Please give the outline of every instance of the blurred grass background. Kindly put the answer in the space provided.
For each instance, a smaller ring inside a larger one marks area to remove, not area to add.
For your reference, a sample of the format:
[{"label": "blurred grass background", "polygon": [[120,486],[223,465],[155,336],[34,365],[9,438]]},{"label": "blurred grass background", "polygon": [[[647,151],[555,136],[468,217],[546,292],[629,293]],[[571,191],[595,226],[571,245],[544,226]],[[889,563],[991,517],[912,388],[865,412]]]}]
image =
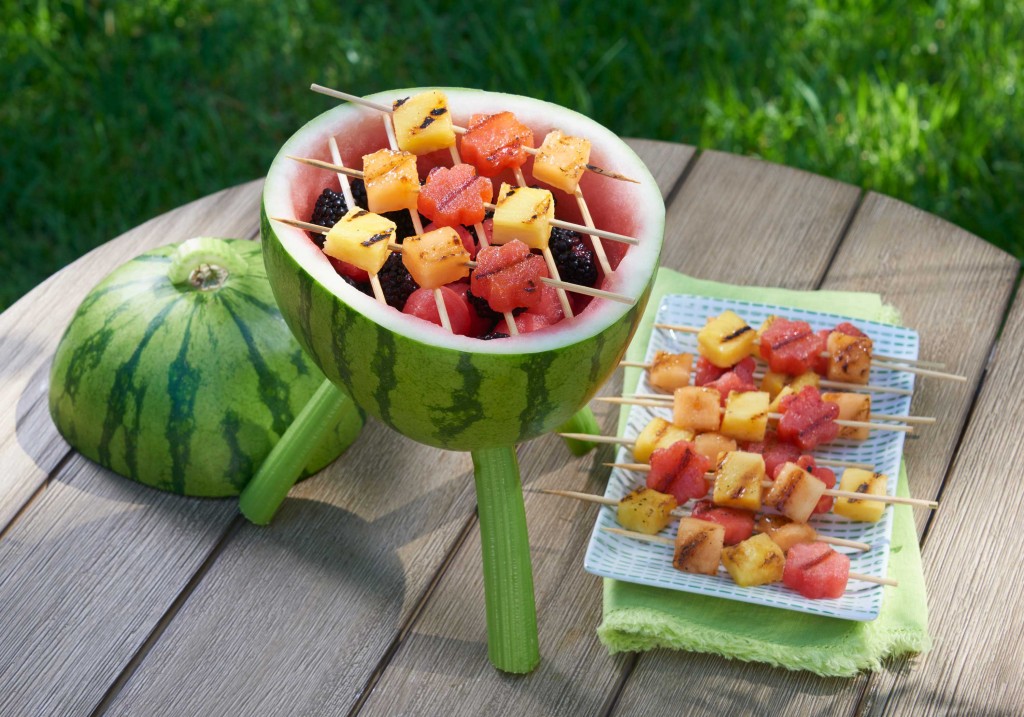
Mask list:
[{"label": "blurred grass background", "polygon": [[1016,255],[1024,257],[1024,5],[1019,2],[832,1],[746,2],[541,2],[507,6],[498,25],[490,7],[459,0],[434,4],[416,0],[353,4],[319,0],[238,2],[150,0],[128,2],[16,0],[0,8],[0,201],[7,218],[0,239],[0,310],[74,258],[144,220],[200,196],[262,175],[282,141],[307,119],[332,103],[306,89],[312,81],[361,94],[396,86],[443,84],[472,86],[532,95],[578,109],[623,135],[670,140],[767,158],[889,194],[948,219]]}]

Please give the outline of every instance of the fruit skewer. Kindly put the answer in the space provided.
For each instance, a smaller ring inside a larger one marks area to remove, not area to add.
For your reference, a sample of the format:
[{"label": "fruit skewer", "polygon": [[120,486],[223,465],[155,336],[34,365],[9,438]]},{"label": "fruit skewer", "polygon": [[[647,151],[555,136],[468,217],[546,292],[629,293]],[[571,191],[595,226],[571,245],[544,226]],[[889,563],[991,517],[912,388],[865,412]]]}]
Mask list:
[{"label": "fruit skewer", "polygon": [[[543,256],[549,272],[552,278],[557,281],[561,281],[561,277],[553,256],[549,246],[545,245],[541,252]],[[564,313],[567,318],[573,317],[572,309],[564,289],[557,288],[558,296]],[[514,172],[517,182],[520,188],[525,188],[527,184],[521,169],[517,167]]]}]

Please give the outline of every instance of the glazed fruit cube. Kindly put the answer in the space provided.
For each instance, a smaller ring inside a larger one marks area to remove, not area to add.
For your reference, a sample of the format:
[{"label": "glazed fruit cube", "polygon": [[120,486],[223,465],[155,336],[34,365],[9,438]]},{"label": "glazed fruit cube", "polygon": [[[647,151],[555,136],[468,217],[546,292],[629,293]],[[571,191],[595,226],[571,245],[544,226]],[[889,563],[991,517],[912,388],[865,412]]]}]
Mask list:
[{"label": "glazed fruit cube", "polygon": [[688,386],[677,389],[674,394],[673,417],[673,422],[676,426],[699,433],[707,431],[718,431],[721,424],[721,413],[720,394],[716,389],[707,387]]},{"label": "glazed fruit cube", "polygon": [[672,519],[671,512],[679,505],[673,496],[644,487],[633,491],[620,500],[617,509],[617,518],[620,525],[627,530],[653,535],[658,533],[668,526]]},{"label": "glazed fruit cube", "polygon": [[784,584],[809,599],[835,598],[842,597],[846,590],[849,576],[850,561],[848,557],[837,552],[824,543],[814,542],[797,545],[787,554],[783,577]]},{"label": "glazed fruit cube", "polygon": [[757,512],[761,506],[762,483],[766,478],[763,458],[759,454],[740,451],[734,451],[726,454],[718,464],[715,476],[713,495],[713,501],[716,505],[743,509]]},{"label": "glazed fruit cube", "polygon": [[735,440],[717,432],[706,432],[697,435],[692,439],[696,451],[708,458],[711,465],[717,465],[723,454],[737,450],[737,443]]},{"label": "glazed fruit cube", "polygon": [[424,184],[419,191],[417,206],[418,210],[438,225],[457,228],[461,225],[472,225],[483,221],[486,213],[485,202],[490,202],[493,195],[493,187],[489,179],[477,176],[474,168],[467,164],[457,164],[450,168],[436,167],[429,171]]},{"label": "glazed fruit cube", "polygon": [[817,538],[815,529],[806,523],[796,522],[782,515],[766,514],[757,517],[756,528],[758,532],[768,535],[784,552],[788,552],[792,546],[801,543],[813,542]]},{"label": "glazed fruit cube", "polygon": [[672,565],[678,570],[689,573],[712,575],[717,573],[723,550],[725,529],[720,525],[709,521],[692,518],[680,518],[675,543],[675,551]]},{"label": "glazed fruit cube", "polygon": [[821,378],[818,374],[813,371],[807,371],[792,379],[788,384],[797,394],[805,386],[813,386],[817,388],[819,386]]},{"label": "glazed fruit cube", "polygon": [[491,115],[480,114],[471,116],[467,126],[467,131],[460,139],[460,148],[463,161],[473,164],[481,175],[487,177],[494,177],[505,169],[521,167],[528,157],[524,147],[533,147],[533,134],[531,129],[519,121],[513,113],[506,111]]},{"label": "glazed fruit cube", "polygon": [[392,116],[397,142],[399,149],[419,155],[454,146],[456,139],[446,97],[441,91],[430,90],[394,103]]},{"label": "glazed fruit cube", "polygon": [[743,441],[758,441],[763,440],[767,426],[769,407],[769,396],[767,392],[749,391],[730,393],[722,419],[720,431],[727,436]]},{"label": "glazed fruit cube", "polygon": [[709,500],[701,500],[695,503],[691,512],[692,517],[721,525],[725,530],[724,541],[725,545],[734,545],[751,537],[754,527],[754,514],[748,511],[732,508],[716,506]]},{"label": "glazed fruit cube", "polygon": [[363,157],[363,168],[368,208],[371,212],[380,213],[410,209],[416,210],[420,187],[415,155],[408,152],[383,149]]},{"label": "glazed fruit cube", "polygon": [[672,353],[664,351],[657,351],[654,357],[649,371],[648,380],[652,387],[662,391],[671,392],[678,388],[689,385],[693,359],[693,355],[686,353]]},{"label": "glazed fruit cube", "polygon": [[653,451],[660,448],[665,448],[678,441],[692,441],[694,437],[694,432],[679,428],[663,418],[655,417],[645,427],[634,441],[633,455],[638,462],[648,462]]},{"label": "glazed fruit cube", "polygon": [[762,358],[761,349],[761,341],[763,333],[767,330],[778,317],[774,315],[769,315],[762,323],[758,329],[757,329],[755,342],[751,348],[751,356],[758,359]]},{"label": "glazed fruit cube", "polygon": [[671,494],[680,505],[692,499],[705,497],[710,489],[706,474],[710,466],[709,460],[695,451],[691,443],[684,441],[678,441],[665,448],[659,448],[652,453],[650,460],[650,469],[646,481],[647,487],[662,492]]},{"label": "glazed fruit cube", "polygon": [[[822,393],[822,400],[839,405],[838,419],[865,422],[870,421],[871,405],[871,394],[861,394],[846,392]],[[870,428],[840,427],[838,437],[861,441],[869,440]]]},{"label": "glazed fruit cube", "polygon": [[839,427],[835,423],[839,410],[836,404],[822,401],[820,394],[815,387],[805,386],[795,395],[779,396],[779,410],[782,415],[778,422],[777,430],[779,438],[793,443],[804,452],[811,451],[819,445],[834,440],[838,434]]},{"label": "glazed fruit cube", "polygon": [[762,585],[780,581],[783,577],[785,562],[785,556],[782,550],[768,535],[758,534],[734,546],[724,548],[721,555],[721,562],[737,585],[747,587]]},{"label": "glazed fruit cube", "polygon": [[833,330],[829,335],[826,346],[828,354],[827,379],[834,381],[862,384],[867,384],[869,379],[873,343],[867,336],[853,336]]},{"label": "glazed fruit cube", "polygon": [[323,251],[329,256],[348,263],[366,271],[372,275],[378,273],[390,254],[389,243],[394,237],[396,229],[395,223],[377,214],[355,207],[346,213],[330,230],[326,236]]},{"label": "glazed fruit cube", "polygon": [[806,523],[826,490],[825,483],[795,463],[786,462],[776,476],[768,493],[764,500],[765,504],[776,509],[785,516],[797,522]]},{"label": "glazed fruit cube", "polygon": [[420,287],[431,289],[437,288],[469,276],[468,262],[470,257],[458,233],[450,227],[442,227],[421,235],[416,235],[406,238],[402,246],[402,259],[406,268]]},{"label": "glazed fruit cube", "polygon": [[751,355],[752,349],[758,335],[744,320],[732,311],[727,310],[717,317],[711,318],[698,333],[697,340],[700,353],[714,365],[720,368],[729,368]]},{"label": "glazed fruit cube", "polygon": [[554,201],[550,191],[528,187],[514,187],[502,182],[493,218],[492,243],[501,244],[517,239],[532,249],[543,250],[547,248],[551,229],[550,223],[554,216]]},{"label": "glazed fruit cube", "polygon": [[471,276],[471,290],[474,295],[485,300],[494,311],[505,312],[521,307],[529,309],[539,305],[544,298],[542,278],[547,276],[547,269],[543,256],[531,253],[526,245],[518,241],[512,241],[502,246],[491,245],[480,250],[477,255],[477,266]]},{"label": "glazed fruit cube", "polygon": [[783,387],[771,402],[769,406],[769,413],[777,413],[781,412],[781,406],[783,399],[789,396],[795,396],[797,392],[792,387],[788,385]]},{"label": "glazed fruit cube", "polygon": [[782,390],[786,387],[789,377],[785,374],[777,372],[767,371],[760,382],[760,389],[768,393],[771,399],[775,399]]},{"label": "glazed fruit cube", "polygon": [[[872,472],[860,469],[847,468],[840,479],[839,490],[875,495],[887,495],[887,478],[884,474]],[[882,517],[886,504],[878,501],[840,497],[835,500],[833,508],[834,513],[857,521],[876,522]]]},{"label": "glazed fruit cube", "polygon": [[762,331],[760,342],[760,354],[768,362],[770,370],[795,376],[814,368],[824,348],[824,342],[812,329],[808,323],[803,321],[792,321],[779,317]]},{"label": "glazed fruit cube", "polygon": [[574,192],[589,160],[591,144],[587,139],[563,134],[560,130],[555,129],[547,134],[534,159],[533,176],[536,180],[553,186],[570,194]]}]

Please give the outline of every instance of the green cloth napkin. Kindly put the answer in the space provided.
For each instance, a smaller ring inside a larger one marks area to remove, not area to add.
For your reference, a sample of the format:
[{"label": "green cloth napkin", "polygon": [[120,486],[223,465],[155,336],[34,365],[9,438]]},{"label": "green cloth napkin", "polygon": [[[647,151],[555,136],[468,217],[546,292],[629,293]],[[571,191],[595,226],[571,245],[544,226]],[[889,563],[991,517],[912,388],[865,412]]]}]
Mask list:
[{"label": "green cloth napkin", "polygon": [[[899,588],[887,587],[878,619],[868,622],[847,621],[605,579],[603,618],[597,634],[611,652],[642,651],[660,647],[714,653],[728,657],[809,671],[826,676],[852,676],[865,669],[879,670],[885,657],[927,651],[931,644],[927,629],[927,610],[920,554],[912,512],[908,506],[894,506],[894,524],[889,573],[899,577]],[[664,295],[682,293],[748,301],[837,313],[847,316],[896,324],[900,315],[876,294],[826,291],[806,292],[772,288],[732,286],[695,279],[664,268],[660,270],[645,314],[627,354],[628,360],[643,361],[657,310]],[[624,392],[633,392],[639,380],[641,369],[625,369]],[[900,475],[899,494],[908,495],[905,466]],[[623,435],[627,411],[622,411],[618,435]]]}]

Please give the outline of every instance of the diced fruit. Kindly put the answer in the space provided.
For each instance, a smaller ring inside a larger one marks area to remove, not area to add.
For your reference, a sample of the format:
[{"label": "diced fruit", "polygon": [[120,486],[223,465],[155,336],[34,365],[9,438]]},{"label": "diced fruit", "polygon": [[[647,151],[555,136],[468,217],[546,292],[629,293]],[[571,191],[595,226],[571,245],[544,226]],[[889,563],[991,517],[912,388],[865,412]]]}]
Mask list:
[{"label": "diced fruit", "polygon": [[777,372],[767,371],[760,382],[760,389],[769,393],[770,398],[774,400],[787,384],[789,377],[785,374]]},{"label": "diced fruit", "polygon": [[766,534],[758,534],[734,546],[724,548],[721,555],[721,561],[735,583],[742,587],[751,587],[780,581],[783,575],[786,558],[781,548]]},{"label": "diced fruit", "polygon": [[767,392],[748,391],[743,393],[735,392],[730,393],[721,422],[720,432],[737,440],[750,441],[758,441],[763,440],[767,426],[769,403],[769,396]]},{"label": "diced fruit", "polygon": [[[525,312],[514,315],[514,321],[518,331],[521,334],[527,334],[547,327],[552,324],[551,320],[546,316],[529,312]],[[494,327],[493,333],[509,334],[507,321],[503,318]]]},{"label": "diced fruit", "polygon": [[663,418],[655,417],[647,424],[634,441],[634,447],[633,451],[634,457],[638,462],[648,462],[652,454],[656,449],[668,447],[678,441],[692,441],[695,433],[677,427]]},{"label": "diced fruit", "polygon": [[822,401],[819,391],[811,386],[806,386],[795,396],[787,396],[780,401],[782,416],[778,423],[778,434],[781,439],[790,441],[803,451],[811,451],[819,445],[833,441],[838,436],[838,426],[834,423],[840,410],[836,404]]},{"label": "diced fruit", "polygon": [[434,289],[469,276],[469,255],[458,233],[450,227],[443,227],[424,234],[407,238],[402,246],[403,262],[416,282],[423,288]]},{"label": "diced fruit", "polygon": [[724,545],[733,545],[747,539],[752,535],[754,527],[754,514],[748,511],[733,508],[719,507],[707,500],[702,500],[695,503],[691,514],[693,518],[716,523],[724,527]]},{"label": "diced fruit", "polygon": [[689,573],[712,575],[717,573],[722,554],[725,530],[720,524],[693,518],[680,518],[675,543],[673,566],[678,570]]},{"label": "diced fruit", "polygon": [[696,451],[709,459],[711,465],[717,465],[722,455],[722,454],[737,450],[737,444],[735,440],[717,432],[703,432],[692,438]]},{"label": "diced fruit", "polygon": [[[797,465],[809,472],[824,483],[826,489],[833,489],[836,484],[836,478],[834,473],[831,469],[817,465],[813,457],[809,455],[802,455],[797,461]],[[833,504],[833,498],[824,494],[819,500],[813,511],[814,514],[823,514],[831,511]]]},{"label": "diced fruit", "polygon": [[783,583],[808,599],[839,598],[845,593],[849,577],[850,561],[848,557],[835,551],[825,543],[813,542],[793,546],[787,554],[783,575]]},{"label": "diced fruit", "polygon": [[716,505],[743,509],[757,512],[761,506],[762,483],[765,479],[764,461],[761,455],[740,451],[735,451],[726,454],[717,466],[714,483],[713,500]]},{"label": "diced fruit", "polygon": [[678,505],[675,497],[647,488],[640,488],[631,492],[619,501],[617,512],[618,523],[625,529],[652,535],[659,533],[668,526],[672,519],[671,513]]},{"label": "diced fruit", "polygon": [[477,267],[471,276],[471,289],[473,294],[486,300],[493,310],[502,313],[517,308],[530,308],[537,305],[542,300],[541,278],[547,276],[547,269],[543,258],[530,252],[526,245],[517,240],[501,246],[493,245],[480,250],[477,257]]},{"label": "diced fruit", "polygon": [[[844,471],[840,481],[839,490],[882,496],[887,495],[887,478],[884,474],[872,472],[860,469],[849,468]],[[879,501],[840,497],[834,501],[833,513],[858,521],[876,522],[882,517],[886,504]]]},{"label": "diced fruit", "polygon": [[833,381],[862,384],[867,384],[869,379],[872,351],[873,345],[871,339],[864,336],[852,336],[836,331],[829,334],[827,345],[828,359],[827,378]]},{"label": "diced fruit", "polygon": [[741,392],[755,391],[756,387],[753,380],[754,360],[748,356],[731,369],[725,372],[717,378],[705,384],[709,388],[714,388],[720,392],[722,406],[724,406],[731,392]]},{"label": "diced fruit", "polygon": [[477,176],[474,168],[467,164],[457,164],[451,168],[435,167],[428,174],[424,185],[419,190],[417,207],[419,211],[433,222],[441,226],[472,225],[483,221],[486,213],[485,202],[490,202],[493,196],[493,188],[490,180]]},{"label": "diced fruit", "polygon": [[769,412],[776,413],[781,412],[781,406],[784,399],[788,396],[795,396],[797,392],[792,387],[788,385],[782,388],[781,390],[771,402],[769,408]]},{"label": "diced fruit", "polygon": [[[470,314],[472,310],[464,296],[446,286],[438,288],[441,293],[453,333],[461,335],[469,335],[471,325]],[[409,297],[404,307],[403,312],[440,326],[443,325],[438,311],[433,289],[421,288],[414,291]]]},{"label": "diced fruit", "polygon": [[841,322],[835,327],[835,331],[842,333],[849,336],[860,337],[864,337],[867,335],[854,325],[848,322]]},{"label": "diced fruit", "polygon": [[529,312],[546,317],[552,324],[559,322],[564,318],[564,312],[558,295],[558,291],[553,287],[542,283],[541,290],[541,300]]},{"label": "diced fruit", "polygon": [[795,463],[786,463],[777,474],[767,495],[764,500],[765,504],[776,509],[785,516],[797,522],[806,523],[812,514],[826,488],[824,483]]},{"label": "diced fruit", "polygon": [[[870,421],[871,405],[871,395],[845,392],[822,393],[822,401],[834,403],[839,407],[838,419],[862,422]],[[869,440],[870,429],[866,427],[844,427],[840,426],[837,437],[861,441]]]},{"label": "diced fruit", "polygon": [[714,365],[720,368],[729,368],[750,355],[751,348],[756,339],[756,333],[742,318],[732,311],[727,310],[717,317],[711,318],[696,336],[700,353]]},{"label": "diced fruit", "polygon": [[766,475],[773,478],[780,466],[789,461],[796,461],[800,455],[800,450],[793,445],[780,440],[775,432],[767,431],[763,441],[746,443],[743,447],[745,451],[761,454],[765,462]]},{"label": "diced fruit", "polygon": [[493,218],[493,230],[492,243],[503,244],[517,239],[532,249],[542,250],[547,249],[551,230],[550,222],[554,217],[554,202],[551,193],[546,190],[527,187],[513,187],[502,182]]},{"label": "diced fruit", "polygon": [[689,385],[693,356],[687,353],[672,353],[664,351],[657,351],[653,359],[649,372],[648,379],[651,386],[661,391],[672,392],[676,389]]},{"label": "diced fruit", "polygon": [[755,343],[751,350],[751,356],[755,358],[762,358],[760,346],[762,339],[764,333],[778,317],[774,315],[768,315],[757,330]]},{"label": "diced fruit", "polygon": [[400,210],[416,210],[420,186],[415,155],[407,152],[382,149],[363,157],[363,169],[369,210],[376,213],[382,213]]},{"label": "diced fruit", "polygon": [[396,226],[392,221],[363,209],[355,208],[347,213],[332,227],[327,235],[323,249],[325,254],[353,265],[371,274],[376,274],[382,267],[390,254],[389,243],[393,238]]},{"label": "diced fruit", "polygon": [[813,542],[817,537],[815,529],[806,523],[796,522],[782,515],[770,514],[763,514],[757,518],[756,527],[759,533],[767,534],[783,551],[788,553],[792,546],[801,543]]},{"label": "diced fruit", "polygon": [[707,387],[687,386],[675,390],[674,396],[673,422],[676,426],[697,432],[718,431],[721,423],[721,411],[720,396],[717,390]]},{"label": "diced fruit", "polygon": [[[473,235],[467,230],[465,226],[457,225],[452,227],[458,234],[465,248],[471,259],[475,259],[479,247],[477,245]],[[425,233],[433,231],[441,226],[435,223],[432,223],[423,228]]]},{"label": "diced fruit", "polygon": [[531,129],[518,121],[511,112],[501,112],[493,115],[472,115],[469,121],[466,133],[460,138],[460,149],[463,160],[475,166],[481,175],[488,177],[494,177],[504,169],[520,167],[528,159],[524,147],[533,147],[533,134]]},{"label": "diced fruit", "polygon": [[719,378],[730,369],[724,368],[720,368],[711,363],[708,359],[703,356],[698,356],[694,381],[694,386],[704,386],[714,381]]},{"label": "diced fruit", "polygon": [[648,474],[646,484],[649,488],[673,495],[680,504],[707,495],[709,487],[705,475],[710,465],[706,458],[695,451],[691,443],[684,441],[678,441],[665,448],[659,448],[652,453],[650,459],[651,470]]},{"label": "diced fruit", "polygon": [[[548,245],[562,280],[567,282],[585,286],[595,286],[598,279],[598,271],[593,250],[578,232],[564,228],[552,226],[549,238]],[[579,293],[572,296],[583,298]]]},{"label": "diced fruit", "polygon": [[808,323],[801,321],[793,321],[778,317],[761,334],[760,352],[762,357],[769,362],[770,371],[796,376],[812,369],[816,360],[825,347],[819,336],[813,331]]},{"label": "diced fruit", "polygon": [[560,130],[555,129],[547,134],[534,159],[532,174],[535,180],[551,185],[570,194],[574,192],[589,160],[591,144],[587,139],[563,134]]},{"label": "diced fruit", "polygon": [[811,369],[797,376],[790,381],[788,385],[797,393],[805,386],[811,386],[818,387],[820,383],[821,377]]},{"label": "diced fruit", "polygon": [[418,155],[454,146],[456,139],[446,96],[441,91],[431,90],[394,103],[392,116],[398,147],[402,150]]}]

